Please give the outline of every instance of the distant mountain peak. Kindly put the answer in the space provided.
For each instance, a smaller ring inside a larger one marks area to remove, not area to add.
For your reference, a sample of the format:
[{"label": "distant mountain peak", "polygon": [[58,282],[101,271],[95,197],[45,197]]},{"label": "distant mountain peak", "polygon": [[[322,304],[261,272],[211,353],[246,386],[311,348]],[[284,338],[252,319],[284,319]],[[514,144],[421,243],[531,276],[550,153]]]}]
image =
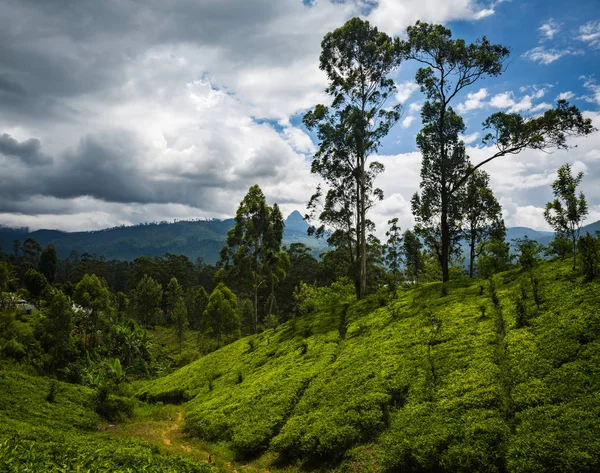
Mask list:
[{"label": "distant mountain peak", "polygon": [[299,232],[305,234],[309,227],[309,225],[304,219],[302,215],[298,210],[294,210],[287,218],[285,222],[286,231],[290,231]]}]

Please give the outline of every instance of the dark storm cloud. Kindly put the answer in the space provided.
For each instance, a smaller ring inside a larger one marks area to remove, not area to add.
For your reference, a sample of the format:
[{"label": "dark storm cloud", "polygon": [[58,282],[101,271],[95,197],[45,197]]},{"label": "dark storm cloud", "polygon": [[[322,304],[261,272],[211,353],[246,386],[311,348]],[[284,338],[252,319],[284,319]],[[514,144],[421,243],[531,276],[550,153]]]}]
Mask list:
[{"label": "dark storm cloud", "polygon": [[19,142],[8,134],[5,133],[0,136],[0,154],[1,154],[10,158],[16,158],[25,164],[31,166],[42,166],[52,164],[53,160],[51,157],[41,153],[41,145],[39,140],[32,138],[22,142]]},{"label": "dark storm cloud", "polygon": [[[151,167],[145,170],[143,162],[154,158],[146,147],[131,131],[119,130],[94,135],[90,134],[81,139],[76,147],[55,158],[53,166],[29,168],[25,171],[21,168],[8,166],[0,177],[0,212],[31,212],[30,200],[35,197],[48,197],[67,200],[82,197],[91,197],[105,202],[129,204],[179,204],[190,205],[207,210],[215,204],[219,190],[239,191],[247,189],[258,178],[266,176],[276,176],[280,169],[275,152],[268,150],[260,151],[243,166],[224,172],[223,160],[217,167],[215,159],[207,159],[207,167],[199,164],[196,173],[182,173],[168,166],[163,172]],[[34,139],[20,142],[5,134],[0,136],[0,153],[17,158],[31,166],[45,159],[44,165],[52,163],[52,158],[42,154],[40,140]],[[57,210],[57,203],[37,200],[38,213]]]},{"label": "dark storm cloud", "polygon": [[25,95],[25,91],[21,85],[16,82],[12,81],[7,75],[0,74],[0,95],[11,96],[21,96]]}]

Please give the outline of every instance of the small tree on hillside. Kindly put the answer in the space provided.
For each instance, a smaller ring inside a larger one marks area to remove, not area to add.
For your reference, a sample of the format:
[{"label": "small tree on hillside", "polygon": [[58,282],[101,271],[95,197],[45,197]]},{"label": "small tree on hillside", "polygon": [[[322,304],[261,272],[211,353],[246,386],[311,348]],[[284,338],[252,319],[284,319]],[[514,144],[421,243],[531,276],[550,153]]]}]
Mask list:
[{"label": "small tree on hillside", "polygon": [[53,370],[63,368],[74,355],[74,349],[71,340],[71,333],[74,327],[73,320],[73,315],[70,301],[62,291],[58,291],[54,296],[47,310],[45,325],[46,331],[49,336],[51,345],[48,352]]},{"label": "small tree on hillside", "polygon": [[506,231],[502,215],[502,209],[489,186],[489,176],[487,172],[479,170],[472,173],[466,184],[463,208],[464,223],[463,234],[469,245],[469,277],[474,278],[475,260],[481,255],[490,239],[502,240],[506,237]]},{"label": "small tree on hillside", "polygon": [[55,249],[53,245],[49,245],[41,252],[39,264],[39,270],[46,278],[50,283],[53,283],[55,279],[58,261],[57,254]]},{"label": "small tree on hillside", "polygon": [[190,327],[195,330],[200,329],[201,323],[202,315],[205,310],[209,300],[209,296],[203,286],[200,286],[189,289],[186,294],[188,317]]},{"label": "small tree on hillside", "polygon": [[163,295],[162,286],[157,281],[145,274],[138,284],[134,292],[134,311],[139,321],[145,326],[155,323],[157,321],[160,310],[160,305]]},{"label": "small tree on hillside", "polygon": [[215,290],[211,293],[208,304],[202,318],[202,331],[219,341],[223,338],[234,340],[240,337],[240,321],[237,309],[237,297],[223,283],[219,283]]},{"label": "small tree on hillside", "polygon": [[[220,254],[221,258],[219,263],[227,269],[227,280],[235,283],[239,291],[252,294],[254,303],[254,332],[256,333],[258,324],[259,292],[266,288],[271,299],[274,303],[275,286],[285,277],[289,261],[287,254],[281,250],[281,242],[283,237],[284,225],[283,218],[277,206],[270,207],[266,202],[266,198],[258,185],[253,185],[240,204],[236,213],[234,227],[228,231],[226,244],[221,250]],[[270,301],[266,308],[269,315],[274,306]],[[220,281],[224,275],[219,275]]]},{"label": "small tree on hillside", "polygon": [[573,260],[573,270],[576,270],[576,262],[577,242],[579,238],[582,225],[588,213],[587,202],[582,191],[577,196],[577,189],[583,177],[583,171],[574,176],[572,174],[570,164],[565,164],[558,169],[558,176],[552,185],[553,193],[555,197],[554,201],[547,204],[544,213],[545,220],[554,228],[558,238],[569,238],[572,244]]},{"label": "small tree on hillside", "polygon": [[171,316],[176,329],[179,351],[181,354],[183,339],[184,341],[185,329],[189,323],[187,319],[188,315],[186,306],[183,297],[179,296],[175,303]]},{"label": "small tree on hillside", "polygon": [[172,277],[167,287],[166,294],[166,304],[168,319],[168,323],[175,323],[174,316],[174,311],[176,305],[183,296],[183,289],[176,278]]},{"label": "small tree on hillside", "polygon": [[401,278],[402,260],[402,238],[401,229],[398,225],[398,219],[395,218],[388,221],[389,229],[386,233],[387,241],[385,248],[385,261],[387,265],[390,277],[389,279],[390,289],[395,290],[399,283]]},{"label": "small tree on hillside", "polygon": [[407,276],[408,279],[417,283],[419,282],[419,278],[424,269],[424,262],[422,250],[423,246],[420,240],[414,233],[409,230],[406,230],[403,235],[402,253],[404,258]]},{"label": "small tree on hillside", "polygon": [[102,314],[106,315],[110,308],[110,300],[111,298],[109,290],[104,281],[99,279],[95,274],[90,275],[86,274],[76,286],[75,291],[73,296],[73,300],[84,309],[83,316],[84,321],[83,326],[86,333],[89,338],[90,345],[93,349],[97,344],[97,333],[101,321],[100,317]]}]

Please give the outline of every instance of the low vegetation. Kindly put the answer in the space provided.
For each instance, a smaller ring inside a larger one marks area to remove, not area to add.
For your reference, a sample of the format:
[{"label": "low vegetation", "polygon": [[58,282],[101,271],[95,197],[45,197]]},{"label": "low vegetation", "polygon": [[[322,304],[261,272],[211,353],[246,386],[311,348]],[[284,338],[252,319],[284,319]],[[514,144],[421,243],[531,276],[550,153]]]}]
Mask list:
[{"label": "low vegetation", "polygon": [[600,466],[600,427],[595,420],[600,411],[600,285],[572,272],[569,262],[553,261],[535,267],[542,297],[539,309],[534,299],[529,276],[522,268],[499,274],[489,281],[454,280],[444,296],[439,283],[400,291],[388,300],[373,296],[357,303],[344,298],[353,288],[338,287],[338,303],[328,305],[333,289],[318,295],[316,311],[274,329],[239,340],[165,377],[139,385],[138,396],[147,401],[185,402],[185,426],[190,435],[214,442],[225,441],[240,459],[270,450],[278,453],[281,460],[330,465],[344,471],[544,471],[596,471]]}]

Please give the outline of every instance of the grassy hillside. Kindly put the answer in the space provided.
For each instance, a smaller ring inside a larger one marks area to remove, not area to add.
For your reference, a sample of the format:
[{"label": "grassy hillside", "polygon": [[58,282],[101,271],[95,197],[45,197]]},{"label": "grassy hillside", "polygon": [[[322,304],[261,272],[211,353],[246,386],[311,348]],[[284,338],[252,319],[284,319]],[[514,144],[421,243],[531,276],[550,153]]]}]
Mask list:
[{"label": "grassy hillside", "polygon": [[98,426],[105,423],[92,409],[94,392],[87,388],[56,382],[55,398],[51,401],[47,400],[52,382],[44,378],[3,371],[0,376],[0,472],[69,472],[73,471],[110,473],[151,471],[156,472],[172,472],[207,473],[213,471],[208,464],[189,461],[183,458],[162,455],[157,447],[137,440],[117,438],[103,432],[98,432]]},{"label": "grassy hillside", "polygon": [[189,365],[168,376],[139,386],[139,397],[151,401],[183,403],[185,428],[191,435],[213,442],[223,442],[240,458],[257,457],[267,452],[277,465],[298,463],[329,470],[366,472],[389,471],[415,472],[534,471],[589,472],[600,470],[600,283],[586,282],[570,270],[570,262],[543,262],[537,269],[541,299],[539,308],[534,300],[529,277],[519,269],[497,275],[493,282],[454,281],[445,296],[439,283],[400,291],[391,301],[382,295],[351,303],[352,288],[327,289],[318,299],[316,312],[259,335],[242,339]]}]

